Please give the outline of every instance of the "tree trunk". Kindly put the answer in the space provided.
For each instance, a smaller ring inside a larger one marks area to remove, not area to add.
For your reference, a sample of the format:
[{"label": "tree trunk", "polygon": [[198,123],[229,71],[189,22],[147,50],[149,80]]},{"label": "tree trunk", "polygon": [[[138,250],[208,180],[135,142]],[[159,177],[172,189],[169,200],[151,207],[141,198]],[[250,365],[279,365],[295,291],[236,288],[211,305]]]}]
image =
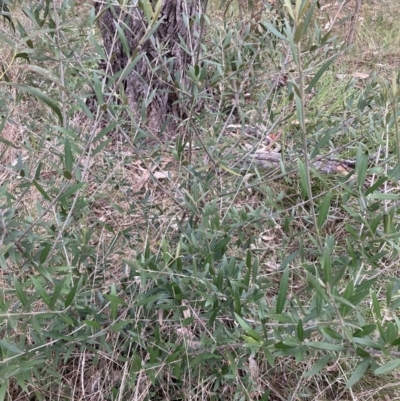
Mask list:
[{"label": "tree trunk", "polygon": [[[107,74],[111,76],[123,69],[132,61],[131,55],[137,49],[141,57],[133,69],[123,82],[124,91],[131,111],[139,118],[145,118],[144,124],[151,135],[159,137],[164,134],[169,136],[176,132],[180,121],[187,117],[187,95],[190,91],[190,82],[187,75],[188,66],[197,64],[199,37],[199,26],[196,22],[196,18],[203,10],[204,0],[163,0],[158,20],[160,24],[150,38],[143,42],[144,35],[149,24],[142,9],[137,6],[127,6],[119,7],[117,2],[95,0],[95,9],[97,13],[102,13],[99,19],[99,25],[107,58],[105,65]],[[117,26],[124,32],[129,51],[120,39]],[[151,1],[153,11],[157,1]],[[182,101],[186,97],[186,103]]]}]

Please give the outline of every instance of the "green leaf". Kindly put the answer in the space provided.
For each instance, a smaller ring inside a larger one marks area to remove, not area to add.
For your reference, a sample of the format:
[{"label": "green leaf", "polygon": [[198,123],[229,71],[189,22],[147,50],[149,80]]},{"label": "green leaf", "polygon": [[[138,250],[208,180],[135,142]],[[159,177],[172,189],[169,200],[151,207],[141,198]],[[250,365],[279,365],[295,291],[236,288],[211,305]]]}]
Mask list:
[{"label": "green leaf", "polygon": [[50,305],[51,301],[51,299],[50,298],[41,284],[39,280],[38,281],[35,277],[31,277],[31,280],[40,297],[45,303],[46,305]]},{"label": "green leaf", "polygon": [[341,351],[345,350],[345,347],[335,344],[328,343],[324,342],[306,342],[305,345],[309,346],[309,347],[322,350],[333,351]]},{"label": "green leaf", "polygon": [[244,277],[242,281],[243,285],[247,288],[249,287],[250,280],[250,276],[252,271],[252,267],[251,252],[249,251],[247,251],[246,260],[246,272]]},{"label": "green leaf", "polygon": [[287,266],[299,255],[300,251],[301,250],[296,250],[284,259],[281,264],[279,268],[279,271],[285,270]]},{"label": "green leaf", "polygon": [[98,322],[89,320],[85,320],[84,322],[87,326],[95,328],[101,328],[101,326]]},{"label": "green leaf", "polygon": [[267,22],[263,21],[262,24],[264,27],[270,31],[276,36],[281,39],[285,41],[287,41],[287,38],[281,33],[271,24]]},{"label": "green leaf", "polygon": [[0,248],[0,255],[3,255],[7,253],[10,248],[14,246],[14,243],[10,243]]},{"label": "green leaf", "polygon": [[237,287],[235,287],[233,292],[234,298],[234,309],[235,313],[240,314],[241,312],[241,303],[239,291]]},{"label": "green leaf", "polygon": [[2,16],[5,20],[9,21],[8,22],[15,33],[15,27],[13,21],[11,17],[11,13],[9,8],[7,4],[9,2],[6,0],[1,0],[0,3],[0,16]]},{"label": "green leaf", "polygon": [[277,314],[281,314],[284,308],[286,302],[287,296],[289,277],[289,269],[287,266],[283,273],[281,280],[277,298],[276,307],[276,312]]},{"label": "green leaf", "polygon": [[[0,137],[0,142],[5,144],[6,145],[15,149],[19,149],[21,148],[10,141],[4,138]],[[5,124],[6,120],[5,118],[2,123],[2,125]],[[0,126],[0,133],[2,130],[2,126]]]},{"label": "green leaf", "polygon": [[26,71],[31,71],[35,73],[39,74],[57,84],[58,87],[65,91],[65,89],[62,84],[60,80],[56,77],[48,70],[36,65],[31,65],[27,64],[29,65],[24,65],[23,68]]},{"label": "green leaf", "polygon": [[332,358],[331,355],[328,354],[323,357],[315,363],[311,370],[307,371],[303,374],[303,377],[310,377],[319,373],[329,362]]},{"label": "green leaf", "polygon": [[331,254],[333,250],[333,246],[331,246],[329,239],[328,237],[327,239],[324,246],[324,252],[322,258],[322,266],[324,274],[324,277],[325,283],[330,283],[330,282],[333,278],[331,264]]},{"label": "green leaf", "polygon": [[332,329],[328,327],[324,327],[323,326],[322,331],[330,337],[336,340],[341,340],[344,338],[340,334],[336,332]]},{"label": "green leaf", "polygon": [[368,198],[372,199],[385,200],[398,200],[400,199],[400,195],[396,194],[388,193],[375,192],[370,194],[369,194]]},{"label": "green leaf", "polygon": [[232,372],[232,374],[235,378],[237,375],[236,358],[234,358],[232,354],[228,351],[226,351],[225,355],[228,363]]},{"label": "green leaf", "polygon": [[3,381],[0,387],[0,401],[4,401],[7,393],[8,393],[9,384],[9,380],[7,379]]},{"label": "green leaf", "polygon": [[317,222],[318,226],[318,228],[321,228],[324,224],[327,218],[329,211],[332,197],[332,193],[330,190],[325,196],[320,206],[319,206]]},{"label": "green leaf", "polygon": [[47,201],[50,201],[51,199],[49,195],[47,193],[42,187],[42,186],[35,180],[32,181],[33,184],[38,190]]},{"label": "green leaf", "polygon": [[117,31],[120,42],[122,45],[124,51],[127,58],[130,58],[131,54],[130,48],[128,44],[127,39],[125,35],[124,31],[121,27],[119,22],[118,21],[114,19],[112,22],[114,25]]},{"label": "green leaf", "polygon": [[102,149],[108,145],[113,139],[112,137],[102,142],[93,150],[92,155],[94,156],[102,151]]},{"label": "green leaf", "polygon": [[356,163],[355,170],[357,174],[358,187],[361,191],[363,187],[363,186],[365,182],[367,169],[368,167],[368,156],[363,150],[361,143],[358,148]]},{"label": "green leaf", "polygon": [[303,342],[304,340],[304,331],[303,324],[301,319],[299,319],[299,321],[297,325],[296,331],[299,341]]},{"label": "green leaf", "polygon": [[294,40],[294,44],[295,42],[296,44],[300,42],[304,35],[305,31],[303,28],[304,28],[304,23],[302,22],[300,22],[296,28],[293,40]]},{"label": "green leaf", "polygon": [[370,355],[368,352],[361,348],[357,347],[356,350],[356,354],[361,357],[363,358],[367,358],[371,356]]},{"label": "green leaf", "polygon": [[102,107],[104,104],[104,99],[103,95],[102,84],[96,72],[93,72],[93,81],[95,93],[98,104]]},{"label": "green leaf", "polygon": [[325,63],[321,68],[315,75],[306,89],[306,93],[310,93],[312,89],[316,84],[323,74],[331,65],[336,59],[339,55],[340,54],[336,54]]},{"label": "green leaf", "polygon": [[384,176],[377,179],[374,184],[365,191],[365,195],[367,196],[372,193],[381,186],[388,180],[388,177]]},{"label": "green leaf", "polygon": [[365,289],[355,293],[351,298],[350,296],[349,302],[350,302],[355,306],[356,306],[362,302],[369,294],[369,290]]},{"label": "green leaf", "polygon": [[386,339],[389,345],[390,344],[391,344],[396,340],[398,332],[397,328],[394,324],[393,322],[389,322],[386,329]]},{"label": "green leaf", "polygon": [[250,336],[242,335],[242,337],[245,341],[247,343],[243,346],[246,347],[255,347],[260,348],[263,346],[263,342],[259,340],[254,339],[254,337]]},{"label": "green leaf", "polygon": [[368,369],[370,364],[370,359],[366,359],[361,362],[353,372],[351,376],[346,385],[346,388],[349,389],[363,377]]},{"label": "green leaf", "polygon": [[36,265],[36,270],[46,279],[51,283],[53,283],[52,275],[50,273],[47,267],[47,265],[45,269],[42,265],[38,265],[37,267]]},{"label": "green leaf", "polygon": [[382,350],[382,348],[383,346],[373,341],[366,338],[361,338],[353,337],[353,342],[357,344],[372,348],[378,350]]},{"label": "green leaf", "polygon": [[25,307],[28,305],[28,300],[18,279],[14,276],[13,279],[14,287],[18,298],[22,305]]},{"label": "green leaf", "polygon": [[303,28],[304,32],[307,32],[310,23],[312,19],[317,2],[313,2],[313,3],[309,10],[309,4],[311,0],[305,0],[301,6],[301,9],[300,9],[298,18],[302,18],[302,17],[307,10],[308,10],[307,14],[304,19],[304,24]]},{"label": "green leaf", "polygon": [[146,18],[147,24],[148,22],[149,26],[153,18],[154,14],[151,4],[149,0],[139,0],[139,6],[143,11]]},{"label": "green leaf", "polygon": [[287,11],[292,19],[295,20],[295,17],[293,8],[290,0],[284,0],[284,6],[286,7]]},{"label": "green leaf", "polygon": [[63,175],[66,179],[70,180],[72,179],[72,175],[69,171],[65,170],[63,170]]},{"label": "green leaf", "polygon": [[330,300],[327,294],[325,289],[322,286],[319,280],[315,278],[310,274],[307,277],[307,281],[310,286],[316,290],[316,291],[326,303],[330,303]]},{"label": "green leaf", "polygon": [[340,303],[344,304],[352,309],[354,309],[355,306],[349,301],[342,297],[334,295],[331,295],[333,299]]},{"label": "green leaf", "polygon": [[382,320],[382,317],[379,302],[376,295],[375,291],[372,291],[371,294],[373,310],[378,320]]},{"label": "green leaf", "polygon": [[22,354],[23,352],[23,351],[19,349],[19,348],[12,344],[11,344],[4,340],[0,340],[0,346],[6,349],[12,353],[15,354]]},{"label": "green leaf", "polygon": [[104,297],[110,302],[111,316],[114,321],[117,317],[118,313],[119,305],[126,305],[125,301],[122,300],[118,297],[116,288],[115,284],[112,284],[111,287],[110,294],[104,294]]},{"label": "green leaf", "polygon": [[64,192],[63,192],[59,198],[59,200],[65,199],[66,198],[74,194],[86,185],[84,182],[82,182],[75,185],[67,187]]},{"label": "green leaf", "polygon": [[74,95],[73,95],[75,99],[78,103],[82,110],[88,118],[92,121],[94,121],[94,117],[93,114],[89,108],[81,98],[80,96]]},{"label": "green leaf", "polygon": [[302,199],[308,199],[310,196],[307,182],[308,182],[307,172],[304,164],[299,158],[298,163],[298,168],[300,179],[300,183],[301,195]]},{"label": "green leaf", "polygon": [[328,144],[330,140],[332,135],[338,131],[340,127],[340,125],[336,125],[338,126],[335,126],[326,132],[322,139],[320,140],[314,148],[311,154],[310,158],[312,159],[318,155],[320,151],[320,149],[324,147]]},{"label": "green leaf", "polygon": [[70,143],[68,139],[69,138],[65,138],[64,147],[64,162],[65,170],[71,173],[73,168],[73,157]]},{"label": "green leaf", "polygon": [[[354,290],[354,281],[350,279],[343,294],[342,298],[348,300],[353,296]],[[344,317],[349,313],[352,308],[354,308],[354,306],[350,301],[350,305],[343,302],[341,306],[340,304],[339,310],[342,317]]]},{"label": "green leaf", "polygon": [[400,367],[400,359],[395,359],[381,366],[374,371],[375,374],[377,375],[381,375],[386,374]]},{"label": "green leaf", "polygon": [[40,254],[40,260],[39,258],[40,264],[43,264],[46,260],[51,249],[51,245],[50,243],[46,243],[42,249],[42,250]]},{"label": "green leaf", "polygon": [[61,111],[59,107],[55,101],[50,98],[50,97],[39,90],[33,87],[23,84],[21,84],[17,83],[0,81],[0,84],[7,85],[14,87],[18,90],[26,92],[34,96],[38,99],[46,104],[55,112],[59,119],[62,125],[63,119]]},{"label": "green leaf", "polygon": [[236,320],[237,320],[239,324],[242,328],[244,331],[249,332],[251,330],[252,330],[248,323],[243,320],[236,312],[235,314]]},{"label": "green leaf", "polygon": [[48,305],[50,309],[53,309],[54,306],[59,299],[61,294],[62,290],[67,287],[67,282],[70,281],[70,277],[68,276],[66,276],[57,284],[53,292],[50,303]]},{"label": "green leaf", "polygon": [[78,283],[76,283],[72,289],[71,289],[66,298],[65,303],[65,308],[69,307],[72,303],[75,297],[78,287]]}]

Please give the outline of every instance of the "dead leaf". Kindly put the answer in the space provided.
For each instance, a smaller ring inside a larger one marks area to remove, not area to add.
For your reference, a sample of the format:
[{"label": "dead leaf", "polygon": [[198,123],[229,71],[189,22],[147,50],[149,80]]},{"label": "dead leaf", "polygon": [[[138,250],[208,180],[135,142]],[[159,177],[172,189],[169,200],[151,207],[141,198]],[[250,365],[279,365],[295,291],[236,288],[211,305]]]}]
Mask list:
[{"label": "dead leaf", "polygon": [[359,79],[367,79],[369,76],[369,74],[361,72],[356,72],[352,74],[353,77]]},{"label": "dead leaf", "polygon": [[159,180],[165,179],[169,179],[169,172],[167,171],[156,171],[158,172],[154,172],[154,177]]},{"label": "dead leaf", "polygon": [[337,365],[338,364],[335,364],[331,366],[327,366],[326,370],[329,372],[334,372],[339,371],[339,369]]},{"label": "dead leaf", "polygon": [[150,176],[150,172],[146,170],[144,170],[142,175],[138,180],[134,186],[133,184],[133,188],[132,188],[134,192],[139,192],[143,187],[148,180]]},{"label": "dead leaf", "polygon": [[176,329],[176,331],[180,339],[184,339],[188,345],[190,347],[194,349],[199,349],[201,346],[201,342],[196,340],[198,339],[197,338],[192,331],[185,327],[184,327]]},{"label": "dead leaf", "polygon": [[[297,120],[295,120],[290,123],[293,125],[300,125],[300,122]],[[305,124],[307,124],[311,121],[309,119],[305,119]]]},{"label": "dead leaf", "polygon": [[189,308],[185,308],[187,309],[183,310],[183,315],[185,319],[187,319],[191,317],[191,313]]},{"label": "dead leaf", "polygon": [[276,238],[272,236],[262,235],[261,238],[263,241],[268,242],[272,241]]},{"label": "dead leaf", "polygon": [[252,355],[250,355],[249,358],[249,372],[251,377],[253,381],[257,381],[257,380],[259,377],[259,369],[257,363]]}]

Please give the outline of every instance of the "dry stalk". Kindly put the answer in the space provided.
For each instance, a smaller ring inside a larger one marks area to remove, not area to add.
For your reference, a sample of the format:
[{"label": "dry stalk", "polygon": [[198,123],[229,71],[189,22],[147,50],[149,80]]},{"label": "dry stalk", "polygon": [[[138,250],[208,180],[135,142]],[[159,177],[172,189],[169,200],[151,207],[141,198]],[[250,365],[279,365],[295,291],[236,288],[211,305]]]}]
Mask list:
[{"label": "dry stalk", "polygon": [[353,41],[357,23],[358,15],[360,11],[361,7],[361,0],[355,0],[355,7],[353,15],[351,17],[350,24],[350,28],[347,40],[347,45],[349,46]]}]

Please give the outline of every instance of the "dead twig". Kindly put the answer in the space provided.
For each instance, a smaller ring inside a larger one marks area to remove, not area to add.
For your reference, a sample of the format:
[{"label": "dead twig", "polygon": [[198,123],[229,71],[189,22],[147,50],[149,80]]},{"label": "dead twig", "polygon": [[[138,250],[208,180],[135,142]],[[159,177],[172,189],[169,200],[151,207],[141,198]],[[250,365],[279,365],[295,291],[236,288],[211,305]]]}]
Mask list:
[{"label": "dead twig", "polygon": [[355,0],[355,7],[353,15],[351,16],[350,23],[350,28],[349,33],[347,39],[347,45],[349,46],[353,41],[357,23],[358,15],[360,11],[361,7],[361,0]]}]

